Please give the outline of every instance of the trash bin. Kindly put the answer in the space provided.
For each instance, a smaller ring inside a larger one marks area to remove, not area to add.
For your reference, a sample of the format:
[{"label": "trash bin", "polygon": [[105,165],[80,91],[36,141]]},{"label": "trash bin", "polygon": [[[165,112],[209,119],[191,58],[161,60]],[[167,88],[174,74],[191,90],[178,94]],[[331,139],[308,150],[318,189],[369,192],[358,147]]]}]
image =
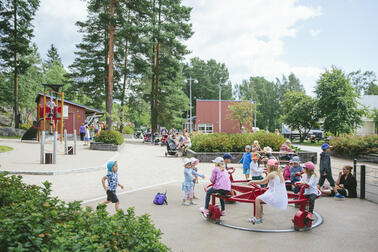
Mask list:
[{"label": "trash bin", "polygon": [[68,146],[68,155],[73,155],[73,153],[74,155],[73,146]]},{"label": "trash bin", "polygon": [[51,153],[45,153],[45,164],[52,164],[53,162],[53,154]]}]

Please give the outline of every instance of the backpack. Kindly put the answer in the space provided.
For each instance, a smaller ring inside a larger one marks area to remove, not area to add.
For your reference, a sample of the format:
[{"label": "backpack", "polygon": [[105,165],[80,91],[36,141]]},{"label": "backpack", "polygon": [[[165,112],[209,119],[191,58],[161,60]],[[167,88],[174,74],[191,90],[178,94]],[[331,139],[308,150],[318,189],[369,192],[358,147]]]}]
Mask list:
[{"label": "backpack", "polygon": [[157,193],[153,201],[153,203],[157,205],[161,205],[165,204],[168,205],[167,198],[166,194],[167,192],[163,193]]}]

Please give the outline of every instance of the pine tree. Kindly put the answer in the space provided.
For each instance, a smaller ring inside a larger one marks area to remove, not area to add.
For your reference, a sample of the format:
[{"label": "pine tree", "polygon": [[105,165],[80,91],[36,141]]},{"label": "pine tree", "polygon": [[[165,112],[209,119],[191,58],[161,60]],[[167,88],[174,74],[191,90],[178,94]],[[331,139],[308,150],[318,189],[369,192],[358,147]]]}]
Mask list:
[{"label": "pine tree", "polygon": [[48,67],[51,67],[55,61],[56,62],[62,63],[62,61],[58,53],[58,51],[54,44],[51,44],[49,49],[47,53],[47,60],[44,62],[46,63]]},{"label": "pine tree", "polygon": [[39,0],[5,0],[1,2],[0,21],[0,63],[4,71],[13,73],[14,87],[14,108],[13,106],[15,122],[15,127],[19,129],[20,117],[19,111],[18,80],[19,74],[25,73],[30,65],[22,56],[25,56],[31,53],[30,41],[33,35],[33,27],[31,23],[36,11],[39,6]]}]

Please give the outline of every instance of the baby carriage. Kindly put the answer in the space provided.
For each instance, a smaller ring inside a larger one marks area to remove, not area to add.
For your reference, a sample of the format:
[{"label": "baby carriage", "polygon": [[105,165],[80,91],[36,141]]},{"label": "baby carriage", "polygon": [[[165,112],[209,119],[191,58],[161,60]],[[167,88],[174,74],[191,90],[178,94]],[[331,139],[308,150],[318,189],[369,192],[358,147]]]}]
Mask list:
[{"label": "baby carriage", "polygon": [[151,142],[152,140],[152,134],[150,133],[146,133],[144,136],[144,138],[143,143],[147,142]]},{"label": "baby carriage", "polygon": [[162,137],[161,142],[160,141],[161,146],[166,145],[167,145],[167,143],[169,136],[168,134],[164,134]]},{"label": "baby carriage", "polygon": [[165,153],[166,158],[168,154],[169,155],[175,155],[176,157],[178,156],[178,152],[177,150],[175,141],[172,139],[168,139],[167,144],[167,151]]},{"label": "baby carriage", "polygon": [[152,143],[156,145],[158,145],[160,141],[160,138],[159,133],[155,132],[156,133],[153,133],[152,139]]}]

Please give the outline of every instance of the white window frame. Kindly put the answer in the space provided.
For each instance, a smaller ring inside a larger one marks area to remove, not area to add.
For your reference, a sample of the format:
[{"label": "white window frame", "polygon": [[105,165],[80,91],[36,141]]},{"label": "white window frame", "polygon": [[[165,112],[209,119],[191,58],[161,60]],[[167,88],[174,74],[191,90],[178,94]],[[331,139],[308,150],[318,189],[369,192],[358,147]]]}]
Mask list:
[{"label": "white window frame", "polygon": [[213,133],[214,128],[213,124],[207,123],[200,123],[202,124],[198,124],[198,131],[204,133]]}]

